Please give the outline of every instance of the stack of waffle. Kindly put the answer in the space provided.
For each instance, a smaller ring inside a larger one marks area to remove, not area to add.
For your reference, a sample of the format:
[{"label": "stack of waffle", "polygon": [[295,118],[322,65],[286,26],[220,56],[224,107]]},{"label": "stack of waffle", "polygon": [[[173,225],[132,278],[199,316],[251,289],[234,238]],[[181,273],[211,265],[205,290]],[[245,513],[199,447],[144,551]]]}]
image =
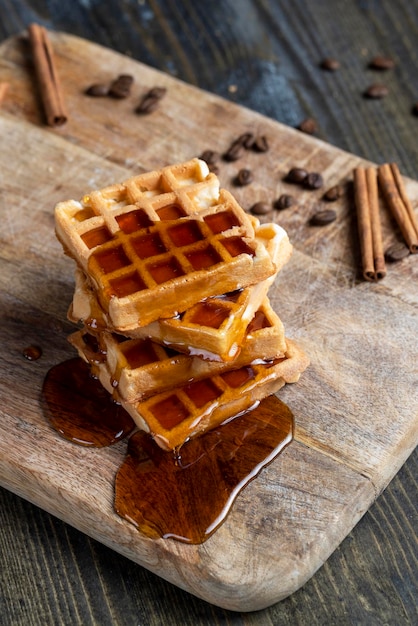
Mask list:
[{"label": "stack of waffle", "polygon": [[285,338],[283,324],[270,306],[267,293],[278,272],[289,259],[292,248],[285,231],[275,224],[261,224],[242,209],[228,191],[220,188],[218,179],[200,159],[194,160],[133,177],[122,183],[92,192],[79,202],[72,200],[59,203],[55,209],[56,233],[65,251],[76,261],[75,290],[69,314],[71,320],[84,326],[68,338],[103,385],[130,414],[139,428],[149,432],[160,447],[168,450],[177,448],[190,439],[251,408],[264,397],[275,392],[287,382],[295,382],[307,365],[307,358],[296,345]]}]

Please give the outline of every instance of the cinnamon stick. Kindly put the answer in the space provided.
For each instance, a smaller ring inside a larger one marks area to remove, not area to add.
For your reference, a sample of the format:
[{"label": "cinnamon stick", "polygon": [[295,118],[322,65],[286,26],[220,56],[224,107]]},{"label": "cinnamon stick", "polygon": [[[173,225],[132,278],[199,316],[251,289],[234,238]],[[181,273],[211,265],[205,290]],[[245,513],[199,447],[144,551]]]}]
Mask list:
[{"label": "cinnamon stick", "polygon": [[9,88],[9,83],[7,82],[0,82],[0,105],[1,105],[4,99]]},{"label": "cinnamon stick", "polygon": [[367,281],[374,281],[381,280],[386,274],[379,210],[377,178],[376,170],[373,168],[367,168],[357,167],[354,171],[354,186],[355,202],[357,213],[361,256],[363,276]]},{"label": "cinnamon stick", "polygon": [[381,187],[389,209],[398,224],[406,243],[411,253],[418,253],[418,223],[405,189],[404,183],[396,163],[387,164],[380,165],[378,169],[379,181]]},{"label": "cinnamon stick", "polygon": [[67,120],[67,115],[62,92],[61,86],[55,64],[53,50],[46,29],[37,24],[31,24],[28,28],[29,39],[31,46],[37,78],[45,111],[47,124],[51,126],[59,126],[64,124]]}]

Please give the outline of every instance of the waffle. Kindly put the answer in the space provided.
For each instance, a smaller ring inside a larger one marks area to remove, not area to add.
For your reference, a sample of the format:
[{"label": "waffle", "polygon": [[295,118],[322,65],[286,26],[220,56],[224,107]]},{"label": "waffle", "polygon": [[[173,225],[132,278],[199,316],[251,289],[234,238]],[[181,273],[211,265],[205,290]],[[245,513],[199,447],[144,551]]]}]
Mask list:
[{"label": "waffle", "polygon": [[[198,380],[231,369],[231,364],[215,361],[210,361],[176,352],[148,339],[130,339],[104,331],[93,335],[86,329],[73,333],[69,338],[70,343],[76,348],[79,354],[90,366],[105,388],[121,401],[132,403],[151,395],[186,383],[191,380]],[[232,366],[237,369],[249,363],[272,359],[284,356],[286,348],[283,325],[266,298],[247,327],[240,354]]]},{"label": "waffle", "polygon": [[[146,326],[133,329],[129,332],[130,337],[148,338],[188,354],[198,355],[209,360],[231,361],[237,357],[248,324],[263,301],[278,272],[288,260],[293,250],[285,231],[274,223],[261,225],[255,220],[255,238],[264,245],[276,269],[273,275],[257,284],[231,293],[211,297],[197,303],[174,318],[160,319]],[[109,328],[109,321],[101,308],[81,271],[76,272],[76,286],[68,317],[75,322],[82,321],[87,325],[96,328]]]},{"label": "waffle", "polygon": [[209,430],[253,407],[263,398],[278,391],[284,384],[297,382],[302,372],[308,365],[308,359],[294,343],[288,341],[285,357],[267,363],[253,364],[211,376],[155,395],[136,404],[121,403],[130,414],[140,429],[149,432],[160,447],[169,450],[177,448],[188,440]]},{"label": "waffle", "polygon": [[64,248],[76,261],[86,274],[101,306],[106,313],[113,328],[124,334],[164,317],[172,317],[179,313],[179,302],[183,311],[204,298],[236,290],[264,280],[275,273],[275,267],[264,245],[255,239],[253,221],[242,209],[228,191],[219,188],[217,178],[212,174],[206,174],[204,163],[197,159],[190,162],[132,178],[124,183],[90,193],[80,202],[70,201],[59,203],[55,210],[56,233]]}]

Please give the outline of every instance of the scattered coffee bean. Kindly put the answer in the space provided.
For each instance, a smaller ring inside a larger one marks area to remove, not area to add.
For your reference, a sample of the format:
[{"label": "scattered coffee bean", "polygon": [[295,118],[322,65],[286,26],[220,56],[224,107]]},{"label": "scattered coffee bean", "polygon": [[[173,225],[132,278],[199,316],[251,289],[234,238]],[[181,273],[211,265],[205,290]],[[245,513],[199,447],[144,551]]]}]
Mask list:
[{"label": "scattered coffee bean", "polygon": [[341,185],[337,185],[333,187],[332,187],[325,192],[323,196],[323,199],[328,202],[333,202],[339,199],[343,194],[343,188]]},{"label": "scattered coffee bean", "polygon": [[418,102],[417,102],[413,105],[412,110],[412,114],[416,116],[418,116]]},{"label": "scattered coffee bean", "polygon": [[251,146],[252,149],[257,152],[263,153],[268,151],[269,149],[269,143],[267,138],[265,135],[261,135],[256,137]]},{"label": "scattered coffee bean", "polygon": [[271,207],[268,203],[260,201],[256,203],[252,206],[250,210],[252,214],[259,215],[264,215],[270,212],[271,208]]},{"label": "scattered coffee bean", "polygon": [[23,350],[23,355],[27,360],[32,361],[38,360],[42,355],[42,349],[38,346],[33,345],[29,346]]},{"label": "scattered coffee bean", "polygon": [[391,69],[396,65],[393,59],[389,57],[379,55],[371,59],[369,66],[370,69],[378,70],[383,71]]},{"label": "scattered coffee bean", "polygon": [[133,82],[133,76],[126,74],[122,74],[117,77],[110,85],[109,89],[108,94],[112,97],[120,99],[126,98],[130,95],[131,89]]},{"label": "scattered coffee bean", "polygon": [[335,71],[340,68],[340,62],[333,58],[330,57],[323,59],[320,64],[320,67],[325,70],[330,71]]},{"label": "scattered coffee bean", "polygon": [[401,242],[396,242],[387,248],[385,252],[385,257],[386,261],[391,262],[396,262],[401,260],[409,256],[410,252],[407,246]]},{"label": "scattered coffee bean", "polygon": [[162,98],[163,98],[167,91],[165,87],[154,87],[147,92],[143,97],[140,103],[137,107],[135,111],[140,114],[149,114],[157,109]]},{"label": "scattered coffee bean", "polygon": [[252,182],[253,178],[252,173],[249,169],[243,168],[244,169],[240,169],[236,177],[235,178],[235,184],[239,186],[243,186],[247,185]]},{"label": "scattered coffee bean", "polygon": [[274,208],[278,210],[283,210],[288,208],[292,206],[296,203],[296,201],[294,197],[288,194],[282,194],[274,203]]},{"label": "scattered coffee bean", "polygon": [[321,174],[314,172],[312,172],[307,175],[303,182],[303,186],[307,188],[307,189],[314,190],[321,188],[323,185],[323,179]]},{"label": "scattered coffee bean", "polygon": [[374,83],[367,88],[363,94],[365,98],[372,99],[380,99],[385,97],[389,94],[389,90],[386,85],[381,84],[377,83]]},{"label": "scattered coffee bean", "polygon": [[218,152],[211,150],[205,150],[200,156],[199,158],[204,161],[209,165],[212,165],[216,163],[220,160],[220,155]]},{"label": "scattered coffee bean", "polygon": [[302,184],[305,180],[308,175],[308,173],[305,169],[296,167],[290,169],[285,178],[286,181],[295,184]]},{"label": "scattered coffee bean", "polygon": [[312,118],[307,118],[304,120],[297,126],[298,130],[311,135],[317,132],[318,128],[317,121]]},{"label": "scattered coffee bean", "polygon": [[316,226],[323,226],[331,223],[336,220],[337,215],[335,211],[331,209],[326,209],[317,212],[310,220],[310,224]]},{"label": "scattered coffee bean", "polygon": [[250,132],[246,132],[248,133],[244,133],[238,137],[236,141],[242,145],[245,149],[251,149],[252,146],[254,141],[254,134]]},{"label": "scattered coffee bean", "polygon": [[85,90],[85,94],[91,97],[103,97],[107,96],[109,92],[109,89],[108,85],[100,83],[101,84],[97,83],[98,84],[93,84],[90,86]]},{"label": "scattered coffee bean", "polygon": [[243,145],[240,143],[236,141],[237,142],[233,142],[226,152],[224,153],[223,157],[226,161],[233,162],[239,159],[243,154],[245,149]]}]

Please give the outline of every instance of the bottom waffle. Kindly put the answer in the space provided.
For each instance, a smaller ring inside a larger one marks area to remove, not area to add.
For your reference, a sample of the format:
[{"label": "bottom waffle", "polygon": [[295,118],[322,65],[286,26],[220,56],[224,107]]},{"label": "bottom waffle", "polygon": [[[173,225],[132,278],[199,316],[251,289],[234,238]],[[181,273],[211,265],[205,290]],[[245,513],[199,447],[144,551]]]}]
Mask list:
[{"label": "bottom waffle", "polygon": [[70,343],[76,348],[79,354],[92,368],[94,373],[105,387],[119,400],[132,403],[156,393],[186,383],[191,380],[197,380],[233,368],[237,369],[242,366],[255,361],[268,360],[284,356],[286,345],[283,324],[266,299],[258,310],[248,326],[239,357],[232,363],[225,363],[218,361],[209,361],[185,355],[147,339],[131,339],[106,332],[100,332],[93,335],[86,329],[75,332],[69,338]]},{"label": "bottom waffle", "polygon": [[223,372],[155,395],[138,403],[122,403],[140,429],[150,433],[154,440],[162,449],[171,450],[178,448],[190,439],[210,430],[252,408],[265,397],[276,392],[287,383],[297,382],[301,374],[309,364],[309,360],[299,347],[291,341],[287,341],[287,349],[284,357],[268,362],[262,362]]}]

